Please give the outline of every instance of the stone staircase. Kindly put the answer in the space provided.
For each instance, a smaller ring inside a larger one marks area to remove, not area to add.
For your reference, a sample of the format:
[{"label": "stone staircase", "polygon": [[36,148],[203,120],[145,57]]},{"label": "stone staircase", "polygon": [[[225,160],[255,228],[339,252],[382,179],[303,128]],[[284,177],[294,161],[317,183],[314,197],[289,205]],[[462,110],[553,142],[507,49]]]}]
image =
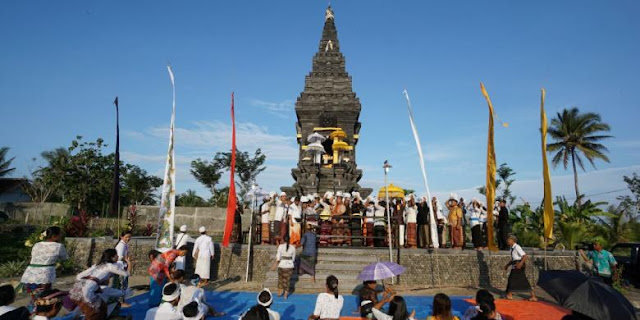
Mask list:
[{"label": "stone staircase", "polygon": [[[340,291],[346,294],[350,294],[357,286],[362,284],[362,281],[357,278],[359,274],[365,266],[378,261],[376,256],[373,250],[360,250],[353,248],[319,248],[318,257],[318,262],[316,266],[316,283],[313,284],[311,276],[305,274],[300,276],[294,271],[291,281],[291,285],[293,291],[304,292],[321,292],[325,290],[325,280],[330,275],[336,276],[339,280],[339,285]],[[276,271],[269,270],[266,275],[266,279],[263,286],[269,288],[276,293],[278,275]]]}]

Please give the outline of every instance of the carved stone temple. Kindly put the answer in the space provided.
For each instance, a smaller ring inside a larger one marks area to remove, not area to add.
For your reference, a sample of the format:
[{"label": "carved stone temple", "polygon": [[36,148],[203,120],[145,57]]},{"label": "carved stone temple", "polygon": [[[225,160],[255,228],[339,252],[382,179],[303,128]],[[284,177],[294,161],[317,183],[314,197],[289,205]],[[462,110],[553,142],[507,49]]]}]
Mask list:
[{"label": "carved stone temple", "polygon": [[324,27],[318,49],[313,59],[312,70],[305,78],[305,88],[296,101],[295,109],[297,117],[296,128],[299,156],[297,167],[291,170],[295,183],[290,187],[280,188],[289,195],[303,195],[316,193],[322,196],[326,191],[359,192],[364,198],[373,191],[369,188],[361,188],[358,182],[362,176],[362,171],[357,168],[356,150],[361,124],[358,120],[361,109],[361,105],[352,88],[351,78],[345,68],[345,59],[341,52],[334,20],[333,12],[330,6],[326,11]]}]

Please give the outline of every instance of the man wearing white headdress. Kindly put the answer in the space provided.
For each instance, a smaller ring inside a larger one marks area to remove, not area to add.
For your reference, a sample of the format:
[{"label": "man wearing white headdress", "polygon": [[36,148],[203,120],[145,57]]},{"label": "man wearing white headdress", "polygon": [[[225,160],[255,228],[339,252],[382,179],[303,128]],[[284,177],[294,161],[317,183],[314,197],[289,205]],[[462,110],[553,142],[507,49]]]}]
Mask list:
[{"label": "man wearing white headdress", "polygon": [[210,270],[211,262],[215,255],[214,245],[211,237],[206,234],[206,229],[203,225],[199,229],[200,236],[196,240],[194,244],[193,258],[196,259],[196,264],[195,273],[199,275],[201,285],[205,285],[208,284],[210,277]]},{"label": "man wearing white headdress", "polygon": [[418,209],[416,204],[414,195],[409,195],[406,200],[405,213],[405,220],[407,228],[407,232],[406,236],[407,240],[407,248],[417,248],[417,211]]},{"label": "man wearing white headdress", "polygon": [[[187,225],[181,225],[179,229],[180,232],[176,235],[175,245],[174,248],[179,248],[183,246],[186,246],[188,242],[193,241],[187,233]],[[185,270],[186,264],[186,256],[178,256],[174,261],[175,269],[180,270]]]},{"label": "man wearing white headdress", "polygon": [[448,218],[450,226],[450,235],[452,248],[457,249],[461,249],[463,242],[463,237],[462,222],[463,214],[462,210],[458,204],[458,197],[455,193],[451,193],[449,198],[446,204],[449,210],[449,214]]},{"label": "man wearing white headdress", "polygon": [[283,236],[282,231],[282,223],[287,223],[287,220],[284,220],[288,210],[288,203],[287,196],[285,192],[281,192],[276,208],[274,219],[274,236],[276,244],[279,245],[281,242]]}]

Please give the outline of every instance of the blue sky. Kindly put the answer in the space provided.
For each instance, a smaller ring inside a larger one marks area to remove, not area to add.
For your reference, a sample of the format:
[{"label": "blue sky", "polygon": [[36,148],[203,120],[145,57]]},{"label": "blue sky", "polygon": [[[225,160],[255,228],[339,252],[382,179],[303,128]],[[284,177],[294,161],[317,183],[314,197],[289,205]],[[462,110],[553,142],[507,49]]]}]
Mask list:
[{"label": "blue sky", "polygon": [[[484,183],[488,108],[480,93],[479,82],[484,81],[499,118],[509,123],[509,128],[496,127],[497,163],[507,162],[516,172],[515,194],[534,203],[542,199],[539,123],[539,88],[547,89],[547,112],[550,119],[562,108],[577,106],[582,110],[597,112],[611,125],[614,138],[607,141],[611,163],[599,163],[580,175],[581,191],[597,200],[611,200],[623,193],[622,176],[640,171],[640,137],[637,130],[640,95],[640,26],[638,1],[490,1],[333,1],[341,47],[354,88],[362,103],[362,127],[358,150],[359,165],[365,172],[360,184],[377,189],[383,184],[382,163],[386,158],[393,166],[390,182],[425,193],[402,91],[408,89],[426,157],[431,190],[441,196],[455,191],[467,197],[476,196],[475,187]],[[101,137],[111,144],[114,139],[113,96],[120,96],[122,158],[162,177],[167,146],[172,92],[165,65],[170,60],[176,76],[177,95],[176,142],[178,192],[195,188],[202,196],[209,196],[188,172],[189,162],[230,148],[229,94],[235,90],[239,149],[252,151],[259,147],[266,151],[268,168],[257,180],[262,187],[273,190],[293,183],[290,171],[297,161],[293,103],[302,90],[320,39],[326,1],[11,1],[0,1],[0,106],[4,120],[0,128],[1,145],[10,146],[18,176],[25,175],[41,151],[68,145],[77,134],[89,140]],[[573,197],[571,172],[558,168],[553,171],[554,193]]]}]

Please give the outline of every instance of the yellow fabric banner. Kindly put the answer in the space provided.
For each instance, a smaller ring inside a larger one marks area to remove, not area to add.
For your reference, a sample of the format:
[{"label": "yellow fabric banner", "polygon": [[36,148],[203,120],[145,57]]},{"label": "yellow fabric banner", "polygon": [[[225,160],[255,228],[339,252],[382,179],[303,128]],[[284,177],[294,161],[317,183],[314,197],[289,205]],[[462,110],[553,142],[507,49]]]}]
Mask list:
[{"label": "yellow fabric banner", "polygon": [[546,140],[548,127],[548,123],[544,107],[545,97],[546,93],[543,87],[541,90],[541,130],[542,152],[543,169],[544,191],[544,209],[543,213],[544,231],[544,235],[545,243],[553,237],[554,214],[552,193],[550,173],[547,160]]},{"label": "yellow fabric banner", "polygon": [[487,212],[487,223],[488,231],[487,229],[488,246],[490,250],[497,250],[495,242],[493,227],[493,213],[495,197],[496,171],[496,164],[494,142],[494,116],[492,103],[486,90],[482,82],[480,84],[482,93],[488,103],[489,113],[488,139],[487,152],[486,179],[486,190]]}]

